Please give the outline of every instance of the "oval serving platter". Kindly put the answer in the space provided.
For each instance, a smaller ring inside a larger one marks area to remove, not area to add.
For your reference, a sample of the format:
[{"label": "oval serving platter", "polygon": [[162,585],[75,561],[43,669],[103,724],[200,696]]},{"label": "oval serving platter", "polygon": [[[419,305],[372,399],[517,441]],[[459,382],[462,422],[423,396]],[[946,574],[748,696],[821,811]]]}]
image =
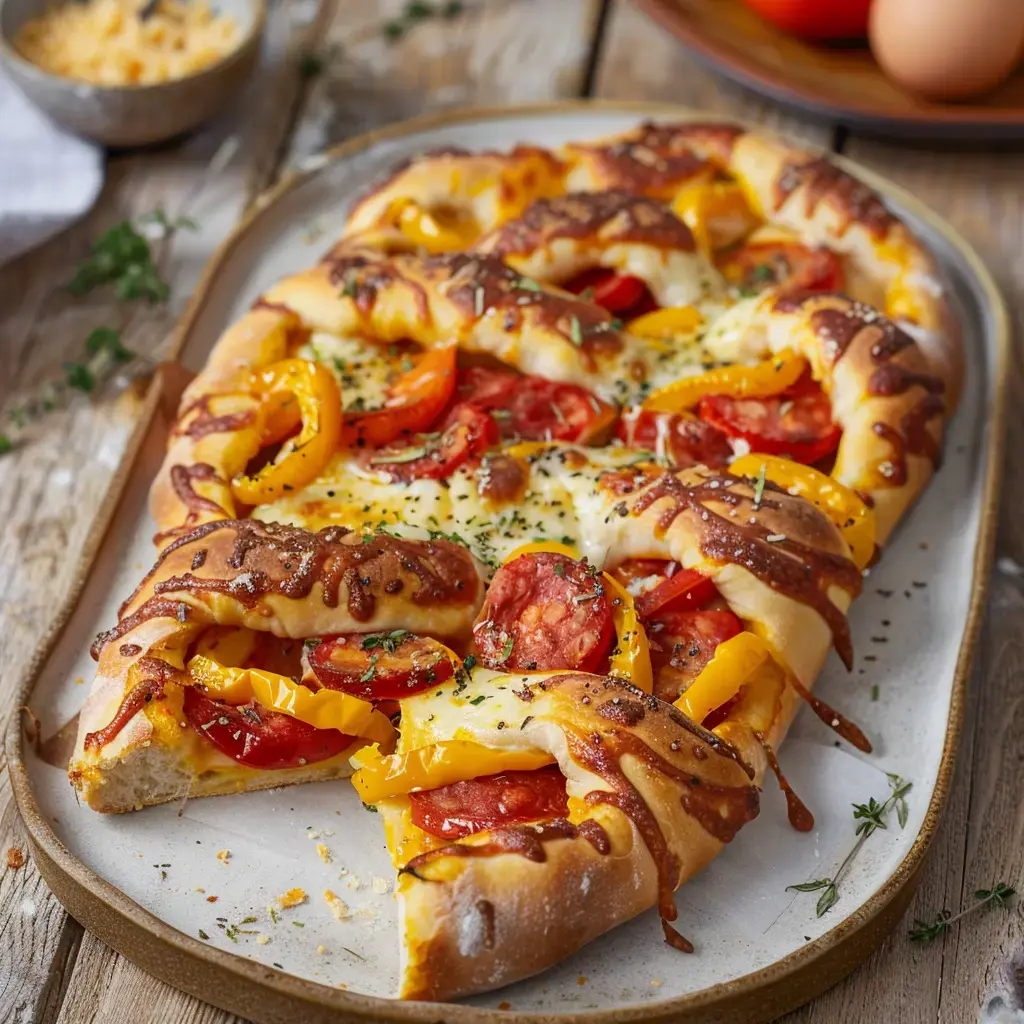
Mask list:
[{"label": "oval serving platter", "polygon": [[903,89],[886,77],[864,42],[821,46],[789,35],[756,14],[741,0],[635,0],[637,6],[682,42],[696,58],[731,80],[793,110],[877,135],[942,140],[966,140],[1019,139],[1024,137],[1024,62],[990,93],[963,103],[930,102]]},{"label": "oval serving platter", "polygon": [[[79,582],[39,650],[21,697],[43,721],[43,743],[29,744],[15,718],[5,739],[13,786],[41,874],[70,913],[104,941],[164,981],[262,1023],[365,1020],[479,1022],[766,1021],[806,1001],[854,969],[897,922],[908,901],[951,782],[971,657],[982,611],[994,537],[1009,345],[1007,315],[996,287],[969,245],[911,196],[865,169],[840,161],[882,193],[936,254],[971,359],[963,396],[946,441],[945,464],[869,578],[850,618],[858,659],[851,675],[833,657],[819,682],[820,692],[866,728],[877,751],[868,759],[847,750],[814,716],[801,712],[781,753],[787,774],[818,819],[814,832],[800,835],[788,827],[782,795],[767,787],[760,815],[705,872],[677,893],[680,919],[699,951],[686,958],[663,943],[656,918],[646,914],[606,935],[542,976],[457,1004],[400,1003],[390,998],[397,980],[397,940],[390,865],[376,816],[363,810],[351,785],[333,782],[195,801],[122,816],[102,816],[77,806],[65,773],[69,737],[94,667],[86,651],[93,636],[115,620],[117,604],[154,560],[145,498],[167,438],[160,400],[174,399],[167,375],[157,375],[125,459],[83,558]],[[309,162],[265,196],[215,254],[179,331],[177,352],[184,366],[198,369],[223,328],[280,276],[314,262],[340,232],[349,201],[398,160],[431,147],[507,148],[521,141],[549,145],[622,131],[643,118],[701,120],[694,110],[658,105],[566,103],[537,108],[467,112],[413,121],[357,138]],[[831,873],[854,843],[850,804],[888,795],[887,771],[912,781],[907,826],[874,833],[844,874],[837,905],[818,919],[814,895],[787,891],[786,886]],[[298,886],[309,895],[306,903],[269,913],[276,896]],[[346,912],[333,914],[325,892],[341,897]]]}]

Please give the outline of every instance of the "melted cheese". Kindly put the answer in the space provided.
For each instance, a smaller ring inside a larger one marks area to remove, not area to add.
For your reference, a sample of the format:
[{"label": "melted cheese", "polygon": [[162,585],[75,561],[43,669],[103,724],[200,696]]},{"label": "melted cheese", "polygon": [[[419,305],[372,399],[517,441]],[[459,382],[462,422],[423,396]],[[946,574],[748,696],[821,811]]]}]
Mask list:
[{"label": "melted cheese", "polygon": [[300,357],[321,363],[331,369],[337,379],[341,390],[345,412],[359,412],[381,408],[385,402],[389,386],[402,370],[401,357],[384,347],[377,346],[359,338],[339,337],[324,333],[317,333],[297,352]]}]

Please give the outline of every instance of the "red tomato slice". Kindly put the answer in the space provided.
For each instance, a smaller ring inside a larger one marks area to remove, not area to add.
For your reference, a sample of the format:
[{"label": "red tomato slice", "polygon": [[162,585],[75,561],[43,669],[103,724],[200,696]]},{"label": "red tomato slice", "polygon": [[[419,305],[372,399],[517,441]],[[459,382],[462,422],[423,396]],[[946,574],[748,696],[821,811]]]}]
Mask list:
[{"label": "red tomato slice", "polygon": [[355,739],[334,729],[318,729],[293,717],[266,708],[254,701],[237,706],[212,701],[191,686],[184,690],[184,715],[194,730],[235,761],[246,766],[261,769],[279,769],[296,767],[321,761],[341,753]]},{"label": "red tomato slice", "polygon": [[711,579],[694,570],[680,569],[665,580],[636,598],[635,603],[637,613],[641,620],[646,620],[662,610],[682,611],[699,609],[717,595],[717,590]]},{"label": "red tomato slice", "polygon": [[568,291],[589,297],[591,301],[614,314],[632,313],[636,308],[651,297],[644,280],[634,276],[617,274],[614,270],[595,268],[581,274],[563,286]]},{"label": "red tomato slice", "polygon": [[499,432],[494,418],[470,403],[460,403],[454,407],[441,425],[439,435],[419,443],[414,437],[409,444],[366,453],[364,461],[371,468],[386,473],[394,479],[402,481],[424,478],[436,479],[448,477],[471,458],[478,457],[499,441]]},{"label": "red tomato slice", "polygon": [[736,635],[742,630],[742,622],[729,610],[670,610],[665,608],[646,625],[655,679],[654,694],[667,702],[674,702],[710,661],[718,645]]},{"label": "red tomato slice", "polygon": [[786,455],[803,464],[813,464],[835,452],[841,438],[841,428],[832,421],[832,409],[829,397],[817,386],[793,397],[785,394],[770,398],[744,399],[725,396],[705,396],[697,406],[700,418],[730,437],[744,439],[753,451],[768,454]]},{"label": "red tomato slice", "polygon": [[821,40],[861,38],[867,34],[871,0],[792,0],[744,0],[749,7],[784,31],[803,38]]},{"label": "red tomato slice", "polygon": [[743,290],[757,292],[772,287],[784,288],[788,291],[830,292],[843,290],[844,276],[838,257],[828,249],[808,247],[797,242],[753,242],[725,254],[719,262],[719,268],[728,281]]},{"label": "red tomato slice", "polygon": [[493,414],[503,439],[578,441],[590,443],[603,441],[617,414],[616,409],[580,386],[552,381],[533,375],[521,375],[477,367],[459,372],[457,393],[461,399]]},{"label": "red tomato slice", "polygon": [[645,580],[657,576],[667,579],[676,573],[681,568],[678,562],[664,559],[648,558],[627,559],[609,572],[621,585],[627,589],[639,580]]},{"label": "red tomato slice", "polygon": [[307,644],[307,659],[316,678],[324,687],[338,690],[367,700],[395,700],[412,695],[451,678],[454,668],[445,648],[436,641],[411,634],[405,629],[376,634],[348,634],[323,637],[317,644]]},{"label": "red tomato slice", "polygon": [[711,467],[726,466],[733,458],[733,450],[725,433],[701,419],[676,413],[661,413],[649,411],[630,411],[619,419],[618,436],[626,445],[651,451],[669,459],[676,468],[686,468],[693,465],[701,464]]},{"label": "red tomato slice", "polygon": [[438,838],[455,839],[510,824],[564,817],[568,812],[565,779],[556,765],[531,771],[511,771],[452,784],[432,790],[410,793],[412,822],[422,829]]},{"label": "red tomato slice", "polygon": [[553,551],[525,554],[502,566],[492,578],[485,603],[473,628],[474,639],[482,664],[496,670],[596,670],[610,650],[615,635],[611,604],[598,574],[589,566]]},{"label": "red tomato slice", "polygon": [[424,431],[446,408],[454,392],[457,345],[428,350],[419,357],[414,368],[403,375],[391,386],[388,400],[383,408],[365,413],[345,413],[342,441],[345,446],[378,448],[389,444],[401,436]]}]

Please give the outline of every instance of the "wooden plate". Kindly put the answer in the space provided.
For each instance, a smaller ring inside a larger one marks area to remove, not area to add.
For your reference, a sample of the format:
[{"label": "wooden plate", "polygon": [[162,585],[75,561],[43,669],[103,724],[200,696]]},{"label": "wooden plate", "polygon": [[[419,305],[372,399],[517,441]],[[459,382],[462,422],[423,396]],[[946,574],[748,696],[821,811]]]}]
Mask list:
[{"label": "wooden plate", "polygon": [[[34,750],[14,716],[4,738],[12,787],[40,873],[70,913],[103,941],[166,982],[262,1024],[374,1021],[420,1024],[612,1024],[685,1020],[689,1024],[761,1024],[815,996],[859,964],[897,923],[908,903],[949,789],[965,707],[966,681],[981,619],[994,539],[1010,347],[1007,313],[993,282],[968,245],[912,196],[864,168],[838,161],[881,193],[935,254],[970,357],[961,403],[946,439],[946,463],[881,560],[850,618],[857,648],[864,651],[882,619],[893,627],[861,675],[849,676],[834,660],[815,688],[866,727],[878,745],[870,761],[841,752],[813,714],[798,716],[785,747],[786,772],[816,811],[815,833],[796,833],[786,824],[784,799],[772,786],[765,790],[763,815],[678,897],[685,919],[699,927],[700,954],[684,960],[663,942],[654,911],[613,931],[539,977],[451,1005],[392,1000],[398,964],[394,902],[365,883],[352,887],[338,875],[391,876],[375,815],[365,813],[352,786],[324,783],[150,808],[138,815],[102,816],[77,806],[65,773],[68,752],[61,750],[93,669],[87,642],[114,619],[119,601],[153,557],[146,491],[166,448],[167,423],[159,414],[164,377],[155,380],[55,628],[42,642],[16,701],[43,711],[43,743]],[[356,138],[309,162],[264,196],[214,255],[175,338],[172,356],[192,369],[203,364],[220,331],[281,275],[312,262],[331,239],[316,233],[342,223],[349,200],[402,157],[444,144],[505,149],[523,139],[547,146],[624,131],[641,119],[693,120],[710,116],[665,105],[564,103],[533,108],[445,113]],[[883,770],[899,773],[915,784],[905,828],[880,831],[856,858],[834,911],[816,918],[814,900],[784,887],[839,863],[853,839],[852,801],[887,792]],[[274,896],[295,886],[310,891],[308,904],[280,922],[265,909]],[[354,913],[336,921],[320,893],[338,887]],[[327,864],[308,840],[324,834],[337,859]],[[227,921],[255,924],[233,939]],[[230,867],[214,858],[219,849],[231,849]]]},{"label": "wooden plate", "polygon": [[811,115],[877,134],[942,139],[1024,139],[1024,64],[991,93],[968,104],[932,103],[911,95],[886,78],[866,47],[835,47],[811,45],[782,32],[750,10],[742,0],[635,0],[637,5],[689,47],[697,58],[732,80],[779,103]]}]

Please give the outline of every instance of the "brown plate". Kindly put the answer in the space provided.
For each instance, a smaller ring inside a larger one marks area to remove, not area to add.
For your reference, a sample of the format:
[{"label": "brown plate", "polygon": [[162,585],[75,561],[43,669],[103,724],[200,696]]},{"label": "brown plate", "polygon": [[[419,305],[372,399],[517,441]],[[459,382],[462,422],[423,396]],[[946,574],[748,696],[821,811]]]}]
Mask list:
[{"label": "brown plate", "polygon": [[844,48],[813,45],[786,34],[758,16],[740,0],[634,0],[637,5],[690,48],[697,58],[728,78],[787,107],[879,135],[942,139],[1024,139],[1024,64],[992,92],[972,102],[960,104],[928,102],[905,91],[886,78],[866,46]]}]

